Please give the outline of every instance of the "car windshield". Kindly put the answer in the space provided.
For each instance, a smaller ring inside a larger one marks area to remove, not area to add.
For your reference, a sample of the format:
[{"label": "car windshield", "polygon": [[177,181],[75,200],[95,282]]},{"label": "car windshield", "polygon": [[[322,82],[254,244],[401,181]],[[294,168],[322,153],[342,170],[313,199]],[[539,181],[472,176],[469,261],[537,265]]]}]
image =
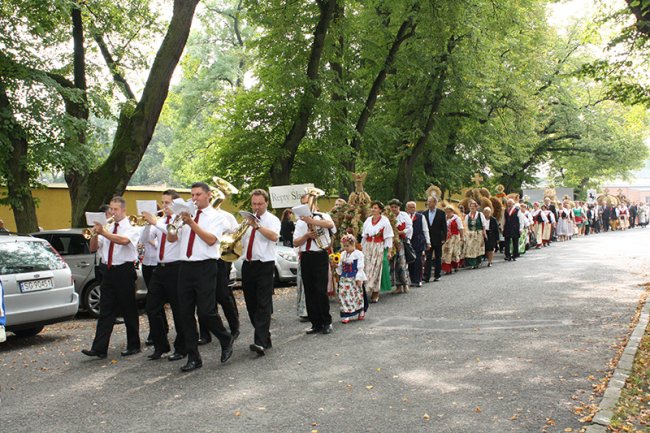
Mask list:
[{"label": "car windshield", "polygon": [[65,263],[51,248],[47,243],[34,241],[18,241],[16,242],[4,242],[0,243],[0,275],[50,270],[61,269],[65,267]]}]

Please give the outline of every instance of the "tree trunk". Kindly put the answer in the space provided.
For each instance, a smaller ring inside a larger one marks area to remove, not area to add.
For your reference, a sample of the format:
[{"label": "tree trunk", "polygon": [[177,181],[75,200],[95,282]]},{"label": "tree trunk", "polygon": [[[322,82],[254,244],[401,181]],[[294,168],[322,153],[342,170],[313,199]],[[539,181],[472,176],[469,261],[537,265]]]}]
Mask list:
[{"label": "tree trunk", "polygon": [[[343,163],[346,170],[350,173],[356,172],[356,159],[361,148],[364,132],[370,118],[384,82],[393,66],[398,52],[403,42],[415,34],[416,25],[413,21],[413,17],[409,16],[401,25],[398,30],[384,61],[383,67],[377,74],[370,89],[363,108],[360,114],[355,127],[355,135],[350,145],[352,149],[352,154],[351,158]],[[348,186],[348,193],[354,192],[354,183],[351,177]]]},{"label": "tree trunk", "polygon": [[[440,58],[437,75],[435,78],[436,83],[431,96],[431,104],[425,125],[420,136],[414,145],[410,154],[399,161],[397,176],[394,189],[395,196],[402,201],[411,200],[415,165],[417,161],[422,154],[432,131],[438,116],[440,107],[443,100],[443,92],[447,75],[449,57],[456,45],[458,39],[452,36],[448,42],[446,51]],[[403,142],[402,147],[409,143]]]},{"label": "tree trunk", "polygon": [[282,151],[272,164],[270,173],[272,185],[283,185],[290,184],[290,176],[299,145],[306,134],[315,104],[321,93],[321,86],[318,80],[320,65],[325,43],[325,39],[337,5],[337,0],[322,0],[317,2],[320,10],[319,20],[314,33],[314,38],[307,67],[307,83],[304,89],[293,124],[280,147]]},{"label": "tree trunk", "polygon": [[69,186],[72,206],[72,226],[85,226],[84,211],[96,211],[101,204],[106,203],[115,195],[122,195],[131,177],[136,170],[144,154],[152,136],[169,89],[170,80],[186,44],[198,0],[175,0],[173,14],[164,39],[156,55],[140,100],[137,104],[133,101],[126,102],[123,107],[119,116],[118,124],[111,151],[106,161],[90,173],[82,173],[66,170],[66,180]]},{"label": "tree trunk", "polygon": [[17,120],[10,104],[4,83],[0,80],[0,117],[3,121],[0,125],[0,142],[10,147],[9,154],[4,156],[2,163],[5,167],[1,170],[6,172],[7,190],[8,197],[5,201],[11,206],[14,216],[18,233],[29,233],[38,231],[38,224],[35,205],[30,186],[30,172],[28,166],[28,149],[29,145],[26,132]]}]

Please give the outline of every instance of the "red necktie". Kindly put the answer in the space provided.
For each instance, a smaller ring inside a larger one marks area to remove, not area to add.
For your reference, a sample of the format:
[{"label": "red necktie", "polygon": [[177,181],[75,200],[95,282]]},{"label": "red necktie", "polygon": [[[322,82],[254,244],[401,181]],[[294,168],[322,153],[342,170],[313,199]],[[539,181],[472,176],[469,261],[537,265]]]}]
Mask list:
[{"label": "red necktie", "polygon": [[246,260],[250,261],[252,258],[252,250],[255,237],[255,234],[257,230],[257,228],[253,228],[250,236],[246,254]]},{"label": "red necktie", "polygon": [[[161,240],[161,242],[159,254],[159,261],[162,261],[164,257],[166,238],[167,238],[165,233],[163,233]],[[166,218],[165,224],[168,225],[171,217],[168,215]]]},{"label": "red necktie", "polygon": [[[190,235],[187,248],[186,255],[188,258],[191,257],[193,248],[194,241],[196,236],[196,232],[192,230],[190,234]],[[196,216],[194,220],[194,222],[198,222],[202,210],[198,210]]]},{"label": "red necktie", "polygon": [[[111,269],[113,258],[114,244],[115,243],[111,241],[109,247],[108,255],[107,268]],[[119,223],[115,223],[114,225],[113,234],[116,234],[118,229]]]}]

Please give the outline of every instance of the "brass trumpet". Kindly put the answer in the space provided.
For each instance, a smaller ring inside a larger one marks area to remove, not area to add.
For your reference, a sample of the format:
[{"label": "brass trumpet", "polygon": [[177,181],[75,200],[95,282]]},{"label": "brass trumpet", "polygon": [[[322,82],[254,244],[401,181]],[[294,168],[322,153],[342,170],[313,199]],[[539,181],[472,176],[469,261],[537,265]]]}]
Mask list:
[{"label": "brass trumpet", "polygon": [[[82,230],[82,235],[86,240],[89,240],[96,236],[97,236],[97,234],[94,228],[94,227],[90,228],[86,228]],[[111,218],[107,219],[105,226],[104,224],[104,229],[108,231],[108,226],[114,222],[114,217],[109,217]]]},{"label": "brass trumpet", "polygon": [[[149,224],[148,222],[143,215],[132,215],[128,216],[129,223],[133,226],[144,226]],[[155,214],[156,216],[161,215],[161,217],[164,213],[164,209],[159,209]]]},{"label": "brass trumpet", "polygon": [[[170,236],[175,236],[178,234],[178,230],[182,227],[184,223],[181,219],[181,215],[177,215],[171,223],[167,225],[166,230],[167,228],[167,234]],[[197,207],[193,200],[188,200],[188,202],[191,202],[194,206],[194,212],[191,214],[193,215],[196,213]]]}]

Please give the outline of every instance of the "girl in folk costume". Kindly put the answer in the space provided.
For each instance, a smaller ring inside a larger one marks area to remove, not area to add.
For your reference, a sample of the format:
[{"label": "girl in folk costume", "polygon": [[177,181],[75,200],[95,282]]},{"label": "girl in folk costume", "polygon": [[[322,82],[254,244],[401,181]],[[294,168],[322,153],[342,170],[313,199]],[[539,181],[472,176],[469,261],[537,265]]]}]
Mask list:
[{"label": "girl in folk costume", "polygon": [[543,217],[539,202],[533,202],[533,209],[531,213],[532,222],[532,232],[534,233],[536,242],[535,248],[539,249],[543,246],[543,242],[542,238],[543,232],[544,217]]},{"label": "girl in folk costume", "polygon": [[499,239],[499,224],[496,218],[492,216],[492,210],[490,207],[486,207],[483,209],[483,213],[487,222],[486,230],[485,249],[485,254],[488,262],[487,266],[491,268],[495,250]]},{"label": "girl in folk costume", "polygon": [[363,283],[366,279],[364,271],[364,254],[356,248],[356,241],[354,235],[350,234],[346,234],[341,239],[341,243],[343,250],[341,254],[341,259],[338,265],[336,272],[340,276],[338,286],[338,295],[340,303],[340,315],[343,323],[348,323],[351,319],[356,317],[359,320],[363,320],[368,307],[368,302]]},{"label": "girl in folk costume", "polygon": [[451,206],[447,206],[445,209],[447,226],[447,238],[442,247],[442,271],[446,274],[451,274],[452,272],[457,272],[460,266],[463,238],[463,224],[460,218]]},{"label": "girl in folk costume", "polygon": [[558,212],[557,233],[558,241],[564,241],[568,239],[572,234],[572,230],[571,218],[572,212],[569,210],[567,201],[564,201],[561,207]]},{"label": "girl in folk costume", "polygon": [[465,252],[465,261],[466,265],[476,269],[480,267],[483,255],[485,254],[485,246],[486,230],[488,227],[488,222],[483,213],[478,211],[478,205],[476,201],[470,199],[469,206],[469,212],[465,217],[465,241],[466,245]]},{"label": "girl in folk costume", "polygon": [[363,225],[362,234],[362,242],[367,280],[366,286],[371,295],[371,303],[376,303],[379,298],[379,292],[382,286],[382,271],[388,264],[388,259],[393,256],[390,251],[393,245],[393,229],[387,217],[382,215],[384,208],[384,204],[378,201],[373,201],[371,205],[371,216],[367,218]]},{"label": "girl in folk costume", "polygon": [[408,266],[406,262],[404,243],[409,241],[413,233],[413,225],[410,216],[405,212],[400,210],[402,203],[397,199],[391,199],[388,203],[391,212],[395,217],[395,223],[398,231],[399,241],[396,247],[396,251],[391,261],[391,274],[392,284],[396,286],[395,293],[408,293],[410,282]]},{"label": "girl in folk costume", "polygon": [[550,245],[551,240],[552,230],[556,223],[554,213],[548,209],[546,205],[542,205],[541,208],[540,216],[542,220],[541,227],[541,240],[542,246],[546,246]]}]

